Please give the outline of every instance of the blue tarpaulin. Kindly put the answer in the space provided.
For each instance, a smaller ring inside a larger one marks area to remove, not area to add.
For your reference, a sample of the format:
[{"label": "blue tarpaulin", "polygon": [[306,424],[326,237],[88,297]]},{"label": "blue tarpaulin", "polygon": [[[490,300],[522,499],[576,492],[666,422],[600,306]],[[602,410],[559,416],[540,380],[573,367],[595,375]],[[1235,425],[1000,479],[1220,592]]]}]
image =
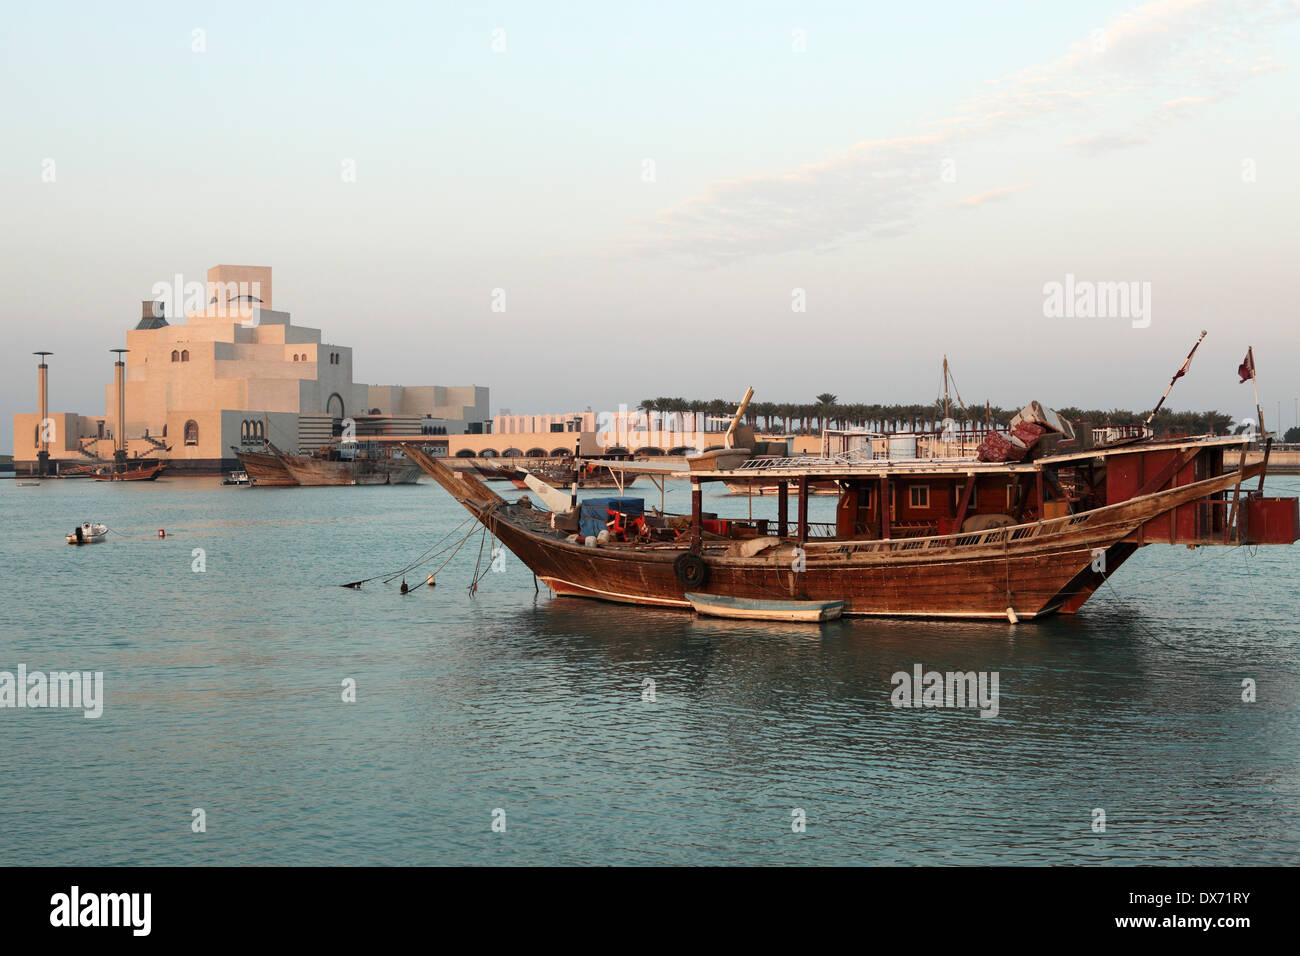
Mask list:
[{"label": "blue tarpaulin", "polygon": [[631,516],[644,514],[644,498],[614,497],[611,498],[592,498],[581,501],[579,508],[579,522],[580,534],[585,537],[598,535],[600,531],[606,530],[606,524],[610,519],[609,510],[615,510]]}]

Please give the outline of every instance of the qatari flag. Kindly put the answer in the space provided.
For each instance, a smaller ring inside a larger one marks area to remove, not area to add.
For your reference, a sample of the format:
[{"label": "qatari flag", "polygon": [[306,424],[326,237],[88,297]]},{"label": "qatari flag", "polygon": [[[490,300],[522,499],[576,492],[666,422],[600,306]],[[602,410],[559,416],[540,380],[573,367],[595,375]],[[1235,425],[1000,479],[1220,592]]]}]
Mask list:
[{"label": "qatari flag", "polygon": [[1238,372],[1240,379],[1239,385],[1255,377],[1255,368],[1253,358],[1253,347],[1250,347],[1243,362],[1239,367]]}]

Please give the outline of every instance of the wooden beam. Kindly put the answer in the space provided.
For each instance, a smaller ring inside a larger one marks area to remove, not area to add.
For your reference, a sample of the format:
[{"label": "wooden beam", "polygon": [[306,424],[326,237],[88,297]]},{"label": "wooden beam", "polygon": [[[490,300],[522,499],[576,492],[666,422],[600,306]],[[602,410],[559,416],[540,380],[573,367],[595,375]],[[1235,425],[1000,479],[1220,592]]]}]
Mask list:
[{"label": "wooden beam", "polygon": [[798,539],[801,544],[807,541],[808,533],[808,513],[809,483],[807,474],[801,474],[798,479],[800,495],[798,505]]},{"label": "wooden beam", "polygon": [[1073,514],[1073,509],[1071,505],[1065,489],[1061,484],[1058,477],[1055,472],[1044,470],[1041,475],[1046,481],[1067,505],[1067,511]]},{"label": "wooden beam", "polygon": [[702,489],[699,481],[693,481],[692,488],[691,551],[697,554],[702,550]]},{"label": "wooden beam", "polygon": [[1141,497],[1159,490],[1197,457],[1205,449],[1199,448],[1193,448],[1174,458],[1162,468],[1135,493],[1132,497]]},{"label": "wooden beam", "polygon": [[881,539],[890,539],[890,519],[889,515],[890,495],[890,482],[887,474],[882,474],[880,479],[879,507],[881,523]]},{"label": "wooden beam", "polygon": [[1260,478],[1257,490],[1257,495],[1262,495],[1263,487],[1273,440],[1272,435],[1266,439],[1264,451],[1262,459],[1263,469],[1260,473]]},{"label": "wooden beam", "polygon": [[1247,445],[1242,443],[1237,472],[1238,478],[1233,488],[1233,494],[1227,521],[1225,523],[1223,534],[1223,544],[1229,544],[1231,537],[1232,529],[1237,514],[1239,497],[1246,457]]},{"label": "wooden beam", "polygon": [[978,479],[973,473],[968,473],[956,511],[953,529],[954,533],[960,532],[975,487]]},{"label": "wooden beam", "polygon": [[1017,500],[1013,519],[1014,523],[1019,524],[1027,505],[1030,479],[1031,476],[1027,473],[1021,473],[1016,477]]},{"label": "wooden beam", "polygon": [[782,478],[778,483],[778,505],[777,536],[783,539],[787,536],[788,516],[788,480]]}]

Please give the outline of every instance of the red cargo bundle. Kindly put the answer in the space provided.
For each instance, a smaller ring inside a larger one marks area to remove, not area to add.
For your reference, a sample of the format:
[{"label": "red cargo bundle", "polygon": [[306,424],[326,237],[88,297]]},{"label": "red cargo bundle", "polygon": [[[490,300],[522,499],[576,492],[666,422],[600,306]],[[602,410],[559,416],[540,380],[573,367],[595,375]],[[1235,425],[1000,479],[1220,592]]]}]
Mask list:
[{"label": "red cargo bundle", "polygon": [[1037,423],[1022,421],[1014,426],[1010,432],[1028,446],[1030,445],[1048,430],[1045,426]]},{"label": "red cargo bundle", "polygon": [[1032,449],[1047,431],[1044,426],[1033,422],[1023,421],[1016,424],[1011,430],[1012,436],[1017,439],[1028,449]]},{"label": "red cargo bundle", "polygon": [[996,432],[990,432],[980,444],[977,449],[977,460],[985,462],[996,462],[1019,461],[1024,458],[1028,450],[1025,444],[1017,437]]}]

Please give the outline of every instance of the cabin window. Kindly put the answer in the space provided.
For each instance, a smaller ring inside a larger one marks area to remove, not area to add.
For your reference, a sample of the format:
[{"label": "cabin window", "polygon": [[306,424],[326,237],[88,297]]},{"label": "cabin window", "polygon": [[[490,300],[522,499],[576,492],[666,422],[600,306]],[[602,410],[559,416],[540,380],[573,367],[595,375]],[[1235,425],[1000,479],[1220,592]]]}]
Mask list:
[{"label": "cabin window", "polygon": [[929,485],[913,485],[909,487],[909,505],[911,509],[929,509]]},{"label": "cabin window", "polygon": [[179,362],[179,350],[172,350],[171,355],[171,362]]},{"label": "cabin window", "polygon": [[1008,483],[1006,487],[1006,505],[1008,512],[1016,506],[1016,483]]},{"label": "cabin window", "polygon": [[189,420],[185,423],[184,430],[184,444],[188,446],[197,445],[199,432],[197,422],[193,420]]}]

